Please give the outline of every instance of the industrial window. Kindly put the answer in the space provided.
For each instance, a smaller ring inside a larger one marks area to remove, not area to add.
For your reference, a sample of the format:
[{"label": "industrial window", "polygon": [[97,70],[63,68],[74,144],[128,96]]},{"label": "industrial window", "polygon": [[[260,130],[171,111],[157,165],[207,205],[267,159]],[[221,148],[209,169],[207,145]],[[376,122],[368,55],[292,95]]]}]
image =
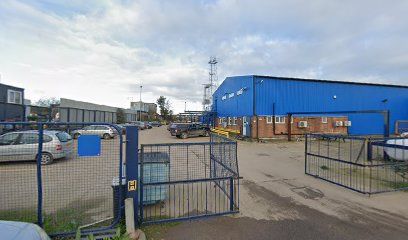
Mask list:
[{"label": "industrial window", "polygon": [[219,118],[219,124],[222,124],[223,122],[223,118]]},{"label": "industrial window", "polygon": [[228,117],[228,125],[232,125],[232,117]]},{"label": "industrial window", "polygon": [[323,123],[325,124],[328,123],[328,118],[327,117],[323,117],[321,118],[322,122]]},{"label": "industrial window", "polygon": [[267,116],[266,118],[267,124],[269,124],[273,123],[273,116]]},{"label": "industrial window", "polygon": [[7,91],[8,95],[8,103],[18,104],[22,104],[22,92],[18,91],[10,90]]},{"label": "industrial window", "polygon": [[233,121],[232,125],[237,125],[237,117],[233,117]]},{"label": "industrial window", "polygon": [[284,123],[285,123],[285,117],[283,116],[275,116],[275,123],[279,124]]}]

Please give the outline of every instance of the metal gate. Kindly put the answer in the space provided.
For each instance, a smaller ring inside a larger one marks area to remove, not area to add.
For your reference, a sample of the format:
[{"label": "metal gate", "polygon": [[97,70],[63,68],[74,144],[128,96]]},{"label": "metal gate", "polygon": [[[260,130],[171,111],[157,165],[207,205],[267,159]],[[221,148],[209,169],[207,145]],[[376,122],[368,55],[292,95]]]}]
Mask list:
[{"label": "metal gate", "polygon": [[[73,236],[80,229],[82,233],[93,233],[110,229],[118,223],[121,216],[123,194],[122,181],[122,145],[123,141],[121,129],[114,125],[103,123],[39,123],[17,122],[15,123],[0,123],[0,194],[0,219],[5,220],[23,221],[35,223],[44,228],[49,235],[53,237]],[[73,135],[77,139],[71,139]]]},{"label": "metal gate", "polygon": [[361,193],[370,194],[404,190],[408,189],[408,139],[400,138],[379,138],[359,137],[335,135],[319,134],[307,134],[305,144],[305,174],[330,182]]},{"label": "metal gate", "polygon": [[203,217],[235,213],[239,211],[239,175],[237,157],[237,143],[224,137],[211,134],[210,142],[190,143],[146,144],[141,144],[140,162],[139,221],[143,224],[155,223],[178,220],[185,220]]}]

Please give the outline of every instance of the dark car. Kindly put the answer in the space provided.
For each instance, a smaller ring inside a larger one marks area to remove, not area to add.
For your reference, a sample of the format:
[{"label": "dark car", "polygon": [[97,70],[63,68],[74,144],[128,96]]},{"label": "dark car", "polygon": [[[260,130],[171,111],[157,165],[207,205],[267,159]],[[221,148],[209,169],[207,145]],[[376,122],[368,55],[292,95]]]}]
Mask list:
[{"label": "dark car", "polygon": [[132,126],[132,124],[126,123],[124,124],[119,124],[115,125],[120,129],[121,134],[124,135],[126,134],[126,127],[128,126]]},{"label": "dark car", "polygon": [[151,122],[144,122],[145,125],[147,129],[152,129],[153,126],[149,123]]},{"label": "dark car", "polygon": [[180,123],[169,123],[168,127],[167,125],[167,130],[171,132],[171,130],[175,128],[177,125],[178,124],[182,124]]},{"label": "dark car", "polygon": [[179,138],[185,139],[189,137],[208,136],[210,132],[210,128],[204,125],[200,124],[177,124],[176,127],[171,129],[171,134]]},{"label": "dark car", "polygon": [[149,122],[151,126],[156,127],[160,127],[163,125],[158,121],[151,121],[153,122]]}]

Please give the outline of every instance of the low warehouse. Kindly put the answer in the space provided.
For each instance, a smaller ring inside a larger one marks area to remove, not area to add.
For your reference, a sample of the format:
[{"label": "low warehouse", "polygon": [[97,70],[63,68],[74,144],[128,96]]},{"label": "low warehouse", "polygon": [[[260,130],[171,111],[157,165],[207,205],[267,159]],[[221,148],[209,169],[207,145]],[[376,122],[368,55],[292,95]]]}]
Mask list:
[{"label": "low warehouse", "polygon": [[[289,125],[293,134],[302,134],[308,132],[361,135],[378,134],[383,134],[385,120],[383,115],[376,113],[344,113],[350,111],[383,110],[388,110],[390,114],[389,124],[391,133],[395,132],[398,121],[408,120],[408,86],[322,80],[249,75],[245,76],[227,77],[213,94],[213,110],[217,113],[216,126],[240,131],[242,135],[253,138],[272,138],[287,134]],[[294,113],[288,125],[287,118],[289,113]],[[345,112],[340,114],[334,114],[333,112]],[[322,112],[331,112],[326,114]]]}]

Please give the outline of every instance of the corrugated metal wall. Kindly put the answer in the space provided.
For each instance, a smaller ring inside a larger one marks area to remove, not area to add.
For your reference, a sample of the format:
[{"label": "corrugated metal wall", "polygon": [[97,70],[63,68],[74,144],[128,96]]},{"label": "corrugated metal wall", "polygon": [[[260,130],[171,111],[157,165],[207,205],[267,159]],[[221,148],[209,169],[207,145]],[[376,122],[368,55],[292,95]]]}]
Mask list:
[{"label": "corrugated metal wall", "polygon": [[[390,123],[391,131],[393,133],[396,120],[408,119],[408,88],[379,86],[331,82],[305,81],[263,77],[253,77],[255,85],[256,97],[256,111],[257,115],[272,115],[273,111],[273,103],[275,103],[275,113],[278,115],[284,115],[289,112],[344,111],[373,110],[391,110],[391,116]],[[217,100],[216,105],[218,116],[239,116],[252,115],[252,76],[244,76],[227,78],[215,93]],[[348,116],[353,123],[349,130],[350,134],[379,134],[383,133],[383,116],[374,114],[354,114]],[[228,98],[223,101],[219,100],[223,94],[233,91],[236,91],[245,86],[249,89],[241,95]]]},{"label": "corrugated metal wall", "polygon": [[[222,84],[218,88],[215,92],[213,96],[214,105],[213,110],[217,112],[218,117],[229,116],[234,116],[239,117],[252,115],[253,104],[252,106],[253,95],[252,76],[243,76],[241,77],[236,77],[226,78]],[[238,94],[236,93],[241,90],[243,94]],[[229,95],[233,93],[233,96]]]}]

